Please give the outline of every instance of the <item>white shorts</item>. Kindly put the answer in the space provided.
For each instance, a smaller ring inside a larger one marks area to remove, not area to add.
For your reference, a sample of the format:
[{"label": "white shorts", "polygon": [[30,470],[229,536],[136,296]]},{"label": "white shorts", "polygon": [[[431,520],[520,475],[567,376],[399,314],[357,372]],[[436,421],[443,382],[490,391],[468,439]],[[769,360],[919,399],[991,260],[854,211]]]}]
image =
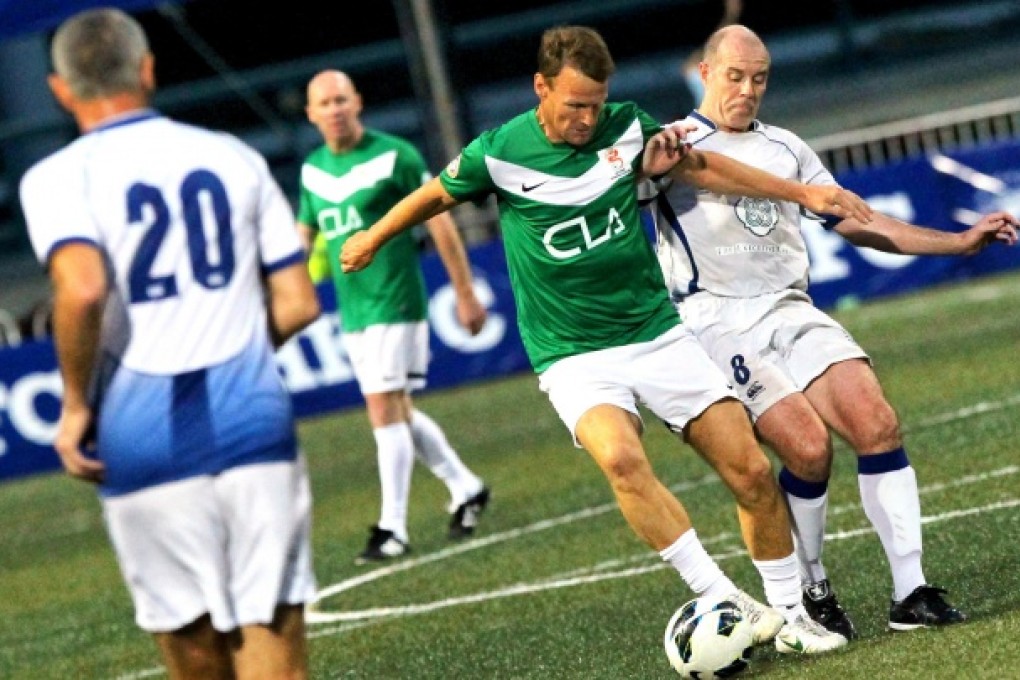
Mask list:
[{"label": "white shorts", "polygon": [[247,625],[271,623],[277,605],[313,602],[316,592],[310,545],[311,495],[303,456],[296,461],[250,465],[233,468],[216,476],[194,477],[103,500],[104,514],[111,540],[135,607],[137,626],[151,633],[176,631],[208,612],[216,629],[225,632]]},{"label": "white shorts", "polygon": [[725,375],[715,366],[690,332],[681,324],[654,340],[581,354],[558,360],[539,376],[540,388],[547,393],[554,408],[573,436],[575,446],[579,446],[575,431],[577,423],[583,414],[595,406],[606,404],[617,406],[640,417],[637,403],[642,403],[674,432],[681,433],[689,421],[699,415],[712,404],[726,397],[738,398],[728,385]]},{"label": "white shorts", "polygon": [[841,361],[860,358],[871,361],[864,351],[838,322],[814,306],[807,294],[795,289],[753,298],[725,298],[701,292],[684,300],[678,307],[682,318],[718,366],[725,371],[754,421],[779,400],[791,394],[803,391],[830,366]]},{"label": "white shorts", "polygon": [[362,394],[374,394],[401,390],[410,391],[423,388],[426,383],[429,358],[429,329],[426,321],[406,323],[372,325],[362,331],[342,333],[342,341],[349,358]]}]

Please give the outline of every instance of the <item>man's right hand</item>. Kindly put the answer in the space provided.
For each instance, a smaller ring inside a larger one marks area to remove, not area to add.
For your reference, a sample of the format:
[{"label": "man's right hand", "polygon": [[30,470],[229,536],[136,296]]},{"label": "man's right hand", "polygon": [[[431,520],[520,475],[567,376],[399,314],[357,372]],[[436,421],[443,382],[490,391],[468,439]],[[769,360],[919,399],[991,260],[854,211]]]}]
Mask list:
[{"label": "man's right hand", "polygon": [[103,463],[87,455],[95,450],[95,433],[92,410],[88,408],[77,408],[70,406],[66,402],[63,406],[54,443],[55,448],[67,473],[75,478],[95,483],[103,482],[105,467]]},{"label": "man's right hand", "polygon": [[340,261],[344,273],[360,271],[369,265],[372,261],[377,248],[367,232],[362,231],[353,234],[347,239],[341,249]]}]

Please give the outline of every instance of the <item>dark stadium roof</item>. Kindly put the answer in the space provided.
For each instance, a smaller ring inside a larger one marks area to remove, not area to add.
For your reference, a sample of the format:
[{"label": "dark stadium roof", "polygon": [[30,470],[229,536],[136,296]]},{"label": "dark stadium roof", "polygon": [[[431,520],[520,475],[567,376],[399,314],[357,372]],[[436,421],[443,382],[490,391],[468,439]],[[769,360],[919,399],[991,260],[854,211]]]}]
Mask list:
[{"label": "dark stadium roof", "polygon": [[0,0],[0,39],[5,39],[25,34],[51,30],[57,26],[62,20],[83,9],[100,6],[116,6],[131,12],[139,11],[151,8],[166,1],[156,0]]}]

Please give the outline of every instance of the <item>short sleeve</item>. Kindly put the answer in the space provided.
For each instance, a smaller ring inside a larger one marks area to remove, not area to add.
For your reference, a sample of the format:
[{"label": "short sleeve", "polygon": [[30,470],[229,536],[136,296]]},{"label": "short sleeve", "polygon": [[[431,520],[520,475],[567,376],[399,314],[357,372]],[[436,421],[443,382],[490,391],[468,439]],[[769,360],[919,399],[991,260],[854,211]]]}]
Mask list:
[{"label": "short sleeve", "polygon": [[449,163],[440,174],[440,181],[446,191],[459,202],[480,200],[493,191],[495,187],[485,161],[486,156],[483,138],[479,136],[465,147],[460,154]]},{"label": "short sleeve", "polygon": [[36,257],[43,265],[47,265],[54,252],[62,245],[74,242],[86,242],[101,246],[101,237],[86,201],[84,174],[80,171],[72,171],[73,164],[63,162],[65,154],[50,157],[30,169],[22,179],[19,189],[20,199],[31,243]]}]

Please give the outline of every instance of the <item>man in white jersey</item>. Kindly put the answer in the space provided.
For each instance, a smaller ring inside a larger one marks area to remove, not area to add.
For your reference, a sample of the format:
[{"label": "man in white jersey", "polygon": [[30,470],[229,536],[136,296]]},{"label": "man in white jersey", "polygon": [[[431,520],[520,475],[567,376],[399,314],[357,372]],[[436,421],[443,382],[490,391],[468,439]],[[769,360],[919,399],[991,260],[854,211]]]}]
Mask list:
[{"label": "man in white jersey", "polygon": [[[817,621],[851,639],[856,629],[836,598],[821,561],[829,477],[833,452],[829,427],[847,441],[858,456],[858,480],[863,506],[881,541],[892,569],[893,593],[888,625],[893,631],[963,622],[964,615],[944,600],[945,591],[927,583],[921,567],[921,519],[916,478],[905,452],[896,413],[887,401],[865,352],[837,322],[813,306],[806,292],[809,266],[799,206],[790,202],[742,197],[740,193],[700,190],[664,180],[651,203],[655,215],[658,257],[670,292],[681,316],[716,363],[732,380],[760,435],[785,464],[778,478],[791,510],[802,574],[805,606]],[[735,25],[718,30],[709,40],[699,71],[707,89],[702,104],[683,122],[694,126],[688,137],[694,148],[718,152],[786,178],[824,187],[836,184],[815,153],[794,133],[759,122],[756,117],[769,76],[769,54],[763,42],[745,26]],[[1005,212],[985,216],[963,233],[944,232],[912,225],[878,213],[870,223],[853,218],[827,220],[825,225],[852,243],[889,252],[923,255],[973,254],[993,242],[1015,243],[1017,220]]]},{"label": "man in white jersey", "polygon": [[109,535],[133,600],[137,626],[153,635],[171,678],[307,678],[304,605],[316,596],[310,542],[311,500],[306,469],[298,449],[290,396],[283,384],[272,350],[319,316],[319,309],[289,205],[262,157],[235,137],[173,122],[147,107],[154,84],[154,61],[141,25],[120,10],[104,8],[83,12],[67,20],[53,37],[51,91],[77,122],[82,137],[33,166],[21,180],[21,200],[35,254],[45,264],[54,287],[54,338],[64,389],[55,447],[68,474],[97,484]]},{"label": "man in white jersey", "polygon": [[[465,201],[496,195],[522,339],[540,383],[578,446],[587,450],[607,478],[621,511],[635,533],[667,561],[697,595],[734,599],[753,622],[756,642],[774,639],[779,652],[819,653],[846,645],[846,639],[812,622],[803,607],[788,515],[766,457],[734,392],[675,314],[639,219],[636,188],[640,176],[666,174],[717,190],[795,200],[823,211],[867,219],[869,211],[859,197],[838,187],[812,187],[781,179],[714,154],[685,153],[681,129],[665,129],[632,102],[606,103],[614,64],[602,37],[591,28],[572,26],[551,28],[543,34],[534,85],[540,104],[474,139],[441,174],[402,200],[374,225],[349,237],[340,256],[345,272],[366,268],[384,243],[419,222]],[[745,542],[762,579],[770,608],[757,603],[726,576],[700,543],[682,504],[655,475],[641,445],[640,401],[684,438],[715,468],[736,498]]]},{"label": "man in white jersey", "polygon": [[[313,243],[323,239],[335,286],[342,340],[364,398],[375,441],[382,502],[378,522],[370,528],[367,544],[355,562],[381,561],[402,556],[409,550],[408,519],[412,472],[416,456],[447,488],[450,494],[448,536],[456,540],[473,534],[479,515],[488,504],[490,492],[479,476],[466,466],[437,422],[413,405],[411,391],[425,387],[429,357],[428,301],[417,241],[409,231],[389,244],[372,270],[354,273],[340,272],[339,251],[349,235],[379,219],[391,206],[431,177],[421,155],[410,142],[361,124],[362,98],[348,74],[326,69],[308,82],[306,114],[322,135],[324,143],[307,155],[301,171],[298,229],[310,251],[310,268],[316,259]],[[426,223],[455,291],[458,320],[473,335],[480,331],[488,314],[474,293],[470,266],[453,217],[443,213]]]}]

